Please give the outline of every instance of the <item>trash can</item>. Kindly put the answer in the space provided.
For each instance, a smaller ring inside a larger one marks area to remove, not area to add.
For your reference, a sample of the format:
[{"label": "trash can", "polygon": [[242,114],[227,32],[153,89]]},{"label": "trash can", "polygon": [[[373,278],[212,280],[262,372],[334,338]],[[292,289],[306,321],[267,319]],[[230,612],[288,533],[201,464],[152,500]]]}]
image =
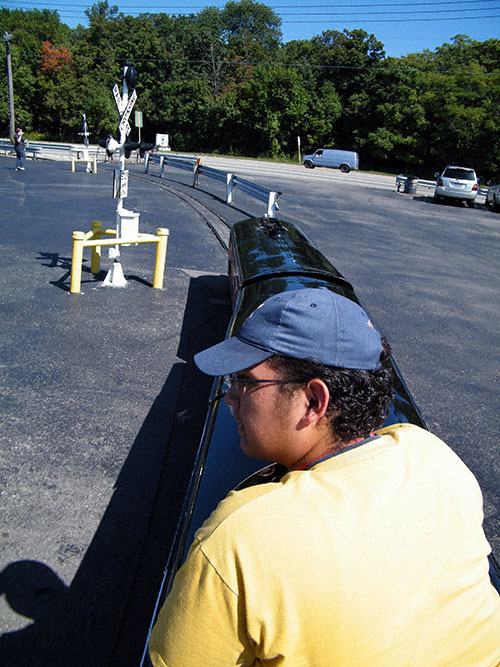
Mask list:
[{"label": "trash can", "polygon": [[414,194],[418,193],[417,192],[418,178],[417,176],[408,176],[406,179],[404,190],[405,193]]}]

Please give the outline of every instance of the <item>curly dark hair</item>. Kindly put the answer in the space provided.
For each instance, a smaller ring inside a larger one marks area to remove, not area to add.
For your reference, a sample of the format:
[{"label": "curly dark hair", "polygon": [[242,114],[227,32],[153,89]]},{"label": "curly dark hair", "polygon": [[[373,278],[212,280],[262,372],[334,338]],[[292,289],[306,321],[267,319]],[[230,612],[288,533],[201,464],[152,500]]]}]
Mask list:
[{"label": "curly dark hair", "polygon": [[[328,387],[330,394],[330,400],[326,415],[329,420],[333,436],[343,444],[368,435],[372,431],[382,425],[388,412],[388,407],[393,397],[393,371],[389,361],[391,349],[386,339],[382,337],[382,351],[378,367],[374,370],[360,370],[326,366],[320,362],[287,357],[280,355],[274,355],[267,360],[271,367],[279,373],[284,379],[303,378],[305,383],[315,378],[323,380]],[[294,391],[293,385],[283,385],[283,391]]]}]

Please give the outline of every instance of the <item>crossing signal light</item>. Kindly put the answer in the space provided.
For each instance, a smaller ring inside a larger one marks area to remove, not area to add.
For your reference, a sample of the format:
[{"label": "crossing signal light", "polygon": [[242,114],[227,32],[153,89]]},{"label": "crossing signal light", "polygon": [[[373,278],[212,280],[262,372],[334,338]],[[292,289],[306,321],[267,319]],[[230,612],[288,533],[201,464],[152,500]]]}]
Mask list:
[{"label": "crossing signal light", "polygon": [[132,151],[135,150],[139,150],[141,158],[144,157],[145,152],[151,150],[155,147],[155,144],[142,141],[141,142],[131,141],[127,141],[124,145],[124,149],[125,157],[129,158]]},{"label": "crossing signal light", "polygon": [[117,151],[120,147],[119,143],[110,135],[108,135],[107,139],[98,139],[97,141],[98,145],[106,149],[108,157],[112,157],[113,153]]},{"label": "crossing signal light", "polygon": [[133,150],[137,150],[140,146],[140,142],[128,141],[126,141],[124,145],[124,152],[125,158],[129,158]]},{"label": "crossing signal light", "polygon": [[140,157],[143,158],[145,153],[146,152],[151,150],[155,147],[155,143],[149,143],[142,141],[140,143],[139,149]]},{"label": "crossing signal light", "polygon": [[134,66],[128,65],[125,74],[125,80],[128,86],[129,90],[134,90],[138,82],[138,72]]},{"label": "crossing signal light", "polygon": [[[127,141],[123,144],[124,150],[124,154],[126,158],[129,158],[133,150],[139,150],[141,158],[144,157],[145,152],[149,151],[155,148],[155,143],[131,141]],[[120,144],[109,135],[107,139],[98,139],[97,142],[99,146],[106,149],[109,158],[120,148]]]}]

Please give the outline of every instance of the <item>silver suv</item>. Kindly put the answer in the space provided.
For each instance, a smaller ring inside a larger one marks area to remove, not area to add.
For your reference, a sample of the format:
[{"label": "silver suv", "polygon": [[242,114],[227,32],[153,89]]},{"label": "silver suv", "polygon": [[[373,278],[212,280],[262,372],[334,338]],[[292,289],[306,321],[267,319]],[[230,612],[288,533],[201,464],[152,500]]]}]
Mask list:
[{"label": "silver suv", "polygon": [[434,193],[434,201],[439,202],[444,199],[449,199],[466,202],[468,206],[473,207],[478,191],[478,180],[474,169],[457,166],[447,166],[441,174],[437,173],[435,175],[437,180]]}]

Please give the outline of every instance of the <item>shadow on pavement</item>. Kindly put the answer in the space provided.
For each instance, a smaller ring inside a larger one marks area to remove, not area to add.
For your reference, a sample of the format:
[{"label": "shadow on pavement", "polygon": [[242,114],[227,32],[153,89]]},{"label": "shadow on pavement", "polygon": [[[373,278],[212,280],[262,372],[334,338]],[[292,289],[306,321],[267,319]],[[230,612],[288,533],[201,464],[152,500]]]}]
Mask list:
[{"label": "shadow on pavement", "polygon": [[0,591],[14,612],[32,621],[27,627],[3,635],[0,639],[1,663],[12,667],[34,666],[39,667],[134,665],[139,663],[160,582],[204,423],[212,379],[201,374],[191,360],[195,352],[224,338],[230,314],[228,277],[212,275],[191,278],[177,354],[184,362],[173,364],[163,387],[153,403],[132,446],[115,484],[114,492],[71,585],[67,586],[47,565],[36,561],[22,560],[8,564],[0,574]]},{"label": "shadow on pavement", "polygon": [[[60,268],[66,271],[58,280],[49,281],[50,284],[61,289],[66,292],[70,292],[71,269],[72,257],[62,257],[57,253],[50,253],[40,251],[37,260],[43,260],[40,265],[52,268]],[[90,266],[84,263],[89,261],[84,259],[82,265],[82,275],[81,282],[82,286],[89,283],[102,283],[106,277],[108,271],[102,270],[97,274],[92,274]],[[134,275],[127,272],[126,279],[136,282],[148,287],[153,287],[152,283],[139,276]],[[85,273],[89,276],[86,280]]]}]

